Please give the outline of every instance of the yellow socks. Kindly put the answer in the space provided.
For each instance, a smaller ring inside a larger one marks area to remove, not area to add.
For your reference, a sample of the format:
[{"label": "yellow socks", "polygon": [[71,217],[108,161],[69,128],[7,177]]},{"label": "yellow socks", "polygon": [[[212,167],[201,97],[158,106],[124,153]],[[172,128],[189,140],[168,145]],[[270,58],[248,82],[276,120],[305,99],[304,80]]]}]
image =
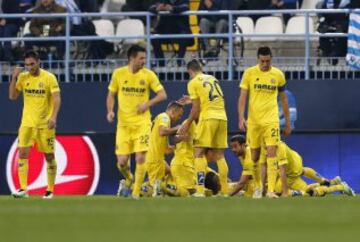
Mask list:
[{"label": "yellow socks", "polygon": [[207,165],[207,161],[205,157],[200,157],[202,158],[195,158],[194,162],[196,175],[196,182],[197,180],[196,187],[196,192],[202,194],[206,193],[205,192],[205,172]]},{"label": "yellow socks", "polygon": [[270,157],[272,158],[267,158],[267,174],[268,184],[268,188],[267,192],[271,192],[270,193],[275,191],[275,187],[277,176],[277,158],[275,157]]},{"label": "yellow socks", "polygon": [[313,169],[308,167],[304,167],[303,170],[303,175],[308,178],[315,181],[315,182],[320,183],[320,184],[324,182],[325,179],[321,176]]},{"label": "yellow socks", "polygon": [[221,190],[220,190],[223,195],[227,195],[229,194],[228,179],[228,166],[226,161],[225,158],[222,158],[217,161],[218,172],[219,174],[219,178],[221,186]]},{"label": "yellow socks", "polygon": [[133,181],[133,176],[130,170],[130,168],[128,162],[125,166],[121,166],[118,162],[117,165],[117,166],[120,172],[124,177],[126,179],[125,183],[126,187],[130,187]]},{"label": "yellow socks", "polygon": [[258,162],[254,163],[254,172],[253,170],[254,178],[253,176],[255,187],[254,189],[260,189],[262,188],[261,175],[261,168],[259,160]]},{"label": "yellow socks", "polygon": [[55,160],[51,160],[53,161],[47,162],[47,178],[48,184],[47,191],[53,192],[54,191],[54,187],[56,175],[57,169],[57,164]]},{"label": "yellow socks", "polygon": [[136,165],[135,176],[135,182],[133,188],[133,196],[140,197],[140,192],[142,183],[143,183],[146,171],[146,167],[145,163],[141,164],[137,163]]},{"label": "yellow socks", "polygon": [[28,170],[28,159],[19,159],[18,162],[18,172],[20,187],[21,189],[26,190],[27,188]]}]

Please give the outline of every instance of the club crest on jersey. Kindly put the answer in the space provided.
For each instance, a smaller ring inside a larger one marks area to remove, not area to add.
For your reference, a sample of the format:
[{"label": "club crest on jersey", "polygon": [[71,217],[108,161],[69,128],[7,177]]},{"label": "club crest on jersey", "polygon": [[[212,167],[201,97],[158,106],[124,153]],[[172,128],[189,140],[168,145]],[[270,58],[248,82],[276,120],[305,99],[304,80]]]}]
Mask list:
[{"label": "club crest on jersey", "polygon": [[273,85],[274,83],[275,85],[276,81],[275,79],[271,79],[270,81]]},{"label": "club crest on jersey", "polygon": [[40,82],[38,86],[40,87],[38,88],[44,88],[44,83]]},{"label": "club crest on jersey", "polygon": [[145,85],[145,81],[144,80],[140,80],[140,85]]}]

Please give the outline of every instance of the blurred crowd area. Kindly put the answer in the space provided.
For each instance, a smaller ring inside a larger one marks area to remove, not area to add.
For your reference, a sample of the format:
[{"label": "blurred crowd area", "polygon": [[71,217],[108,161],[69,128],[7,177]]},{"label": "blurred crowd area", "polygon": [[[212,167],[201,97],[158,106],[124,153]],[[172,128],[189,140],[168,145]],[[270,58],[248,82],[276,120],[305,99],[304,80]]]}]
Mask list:
[{"label": "blurred crowd area", "polygon": [[[229,23],[228,15],[214,15],[180,16],[181,12],[190,11],[254,10],[299,9],[336,9],[359,8],[360,1],[349,0],[233,0],[67,0],[0,0],[1,13],[5,14],[22,13],[53,13],[132,12],[147,11],[153,13],[151,20],[151,34],[230,33],[275,33],[297,33],[305,31],[305,16],[297,14],[255,14],[234,16],[233,22]],[[229,52],[225,47],[228,43],[227,38],[190,38],[182,39],[168,38],[168,39],[151,39],[152,53],[152,65],[159,67],[167,66],[169,58],[174,60],[173,65],[182,66],[187,55],[196,53],[204,60],[209,60],[221,58],[221,52]],[[135,35],[139,36],[145,34],[146,19],[143,15],[134,17],[111,17],[105,18],[71,17],[71,36],[122,36]],[[0,17],[0,38],[17,37],[32,37],[65,36],[65,18],[10,18]],[[14,41],[0,41],[0,60],[7,63],[13,64],[22,59],[22,55],[25,50],[32,49],[38,50],[43,59],[63,60],[65,51],[65,41]],[[71,45],[71,59],[94,59],[117,58],[126,53],[127,45],[137,42],[144,42],[144,39],[117,40],[105,39],[94,41],[73,41]],[[325,14],[319,15],[311,14],[309,24],[309,33],[346,33],[348,26],[348,14]],[[304,38],[292,39],[280,39],[283,44],[279,45],[278,38],[246,38],[234,38],[234,44],[241,42],[241,53],[234,49],[235,54],[242,55],[254,55],[251,51],[253,42],[257,46],[259,41],[272,42],[272,47],[279,50],[279,54],[289,55],[293,57],[302,57],[304,51],[300,44],[299,51],[294,51],[293,45],[299,46],[298,43],[288,45],[293,39],[304,43]],[[314,55],[322,57],[342,57],[346,55],[347,37],[320,38],[312,39],[311,47]],[[331,65],[338,64],[335,60]],[[158,13],[168,13],[163,15]]]}]

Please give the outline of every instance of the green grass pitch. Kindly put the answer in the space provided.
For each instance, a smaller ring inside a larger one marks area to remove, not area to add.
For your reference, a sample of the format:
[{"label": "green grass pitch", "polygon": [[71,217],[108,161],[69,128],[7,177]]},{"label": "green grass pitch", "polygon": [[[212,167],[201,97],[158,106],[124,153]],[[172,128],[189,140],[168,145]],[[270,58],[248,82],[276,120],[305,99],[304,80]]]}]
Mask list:
[{"label": "green grass pitch", "polygon": [[143,199],[138,201],[110,196],[72,197],[56,197],[51,200],[43,200],[39,197],[32,197],[28,199],[14,199],[8,196],[1,196],[0,201],[0,242],[108,242],[117,241],[161,242],[165,241],[174,242],[200,241],[213,242],[243,241],[280,242],[307,242],[314,241],[339,242],[358,241],[360,228],[360,197],[331,196],[320,198],[300,198],[278,199],[274,200],[266,199],[255,200],[243,198],[209,198],[205,199],[191,198],[184,199],[172,198]]}]

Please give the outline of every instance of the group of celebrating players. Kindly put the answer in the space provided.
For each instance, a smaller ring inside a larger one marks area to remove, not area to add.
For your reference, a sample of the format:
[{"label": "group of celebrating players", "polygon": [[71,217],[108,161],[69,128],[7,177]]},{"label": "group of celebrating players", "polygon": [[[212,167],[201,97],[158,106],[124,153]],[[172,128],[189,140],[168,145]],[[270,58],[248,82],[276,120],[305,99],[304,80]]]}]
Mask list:
[{"label": "group of celebrating players", "polygon": [[[334,192],[340,192],[351,196],[355,195],[354,191],[338,176],[330,180],[321,176],[311,168],[303,166],[301,156],[281,141],[277,98],[279,94],[285,118],[284,135],[289,135],[291,130],[284,75],[280,70],[271,65],[272,54],[269,47],[260,47],[257,54],[258,64],[245,70],[240,85],[240,95],[238,105],[239,127],[247,136],[237,135],[230,138],[231,149],[241,162],[243,170],[238,182],[231,182],[228,177],[228,166],[223,153],[228,146],[227,125],[224,97],[219,81],[215,77],[203,73],[201,65],[198,60],[191,60],[186,66],[191,79],[188,84],[188,95],[184,95],[176,101],[171,101],[164,112],[159,114],[151,121],[150,107],[167,99],[167,94],[155,73],[144,67],[146,58],[146,49],[136,44],[128,49],[128,65],[116,69],[113,73],[106,102],[107,110],[107,120],[112,123],[116,117],[114,110],[117,99],[117,124],[115,153],[117,157],[117,166],[124,179],[120,180],[118,195],[138,199],[142,197],[154,197],[166,195],[177,197],[233,196],[242,195],[258,198],[265,196],[271,198],[294,196],[320,196]],[[56,171],[56,164],[54,154],[54,146],[56,119],[60,106],[60,91],[55,76],[40,68],[37,54],[29,51],[25,56],[26,73],[19,68],[15,68],[9,90],[10,99],[15,100],[23,91],[24,107],[22,122],[19,131],[19,154],[18,169],[20,189],[13,194],[14,197],[27,197],[27,178],[29,149],[36,141],[39,150],[45,153],[48,170],[48,187],[44,198],[52,198]],[[180,125],[174,125],[184,116],[184,105],[191,105],[191,112]],[[135,175],[130,170],[130,154],[135,154]],[[169,166],[165,160],[166,154],[174,154]],[[316,182],[309,185],[303,180],[302,175]],[[216,163],[217,171],[211,169],[208,163]],[[244,118],[248,98],[248,118]],[[156,94],[150,99],[151,90]]]}]

